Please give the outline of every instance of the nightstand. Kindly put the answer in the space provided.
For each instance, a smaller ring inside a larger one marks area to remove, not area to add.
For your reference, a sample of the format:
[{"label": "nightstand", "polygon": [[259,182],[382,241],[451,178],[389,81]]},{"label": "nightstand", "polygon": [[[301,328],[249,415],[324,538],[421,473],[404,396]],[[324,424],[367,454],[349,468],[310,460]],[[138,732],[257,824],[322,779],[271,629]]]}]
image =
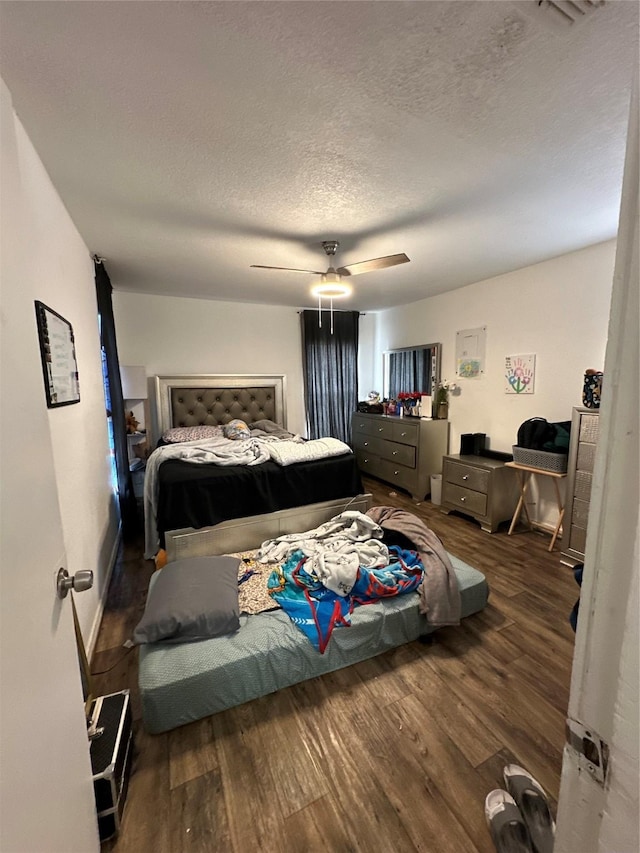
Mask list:
[{"label": "nightstand", "polygon": [[511,520],[518,501],[519,493],[513,469],[506,467],[503,461],[477,455],[448,455],[443,458],[443,490],[441,511],[446,514],[456,510],[472,517],[479,521],[483,531],[491,533],[495,532],[501,522]]}]

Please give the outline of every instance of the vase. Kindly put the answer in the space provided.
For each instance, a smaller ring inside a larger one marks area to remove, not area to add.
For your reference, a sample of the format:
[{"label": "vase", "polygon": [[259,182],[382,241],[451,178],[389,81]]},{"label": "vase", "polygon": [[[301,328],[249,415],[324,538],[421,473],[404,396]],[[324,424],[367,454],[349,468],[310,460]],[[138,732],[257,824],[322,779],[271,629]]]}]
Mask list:
[{"label": "vase", "polygon": [[446,402],[437,403],[436,416],[437,419],[448,419],[448,403]]}]

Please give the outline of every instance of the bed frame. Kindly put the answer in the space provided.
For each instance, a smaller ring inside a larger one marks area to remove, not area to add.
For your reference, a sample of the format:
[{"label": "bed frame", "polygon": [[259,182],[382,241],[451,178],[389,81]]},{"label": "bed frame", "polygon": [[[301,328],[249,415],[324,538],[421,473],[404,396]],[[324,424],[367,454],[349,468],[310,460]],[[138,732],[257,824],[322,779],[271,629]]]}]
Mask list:
[{"label": "bed frame", "polygon": [[[177,375],[155,377],[155,435],[157,440],[170,427],[224,424],[234,418],[241,418],[249,423],[266,417],[286,428],[286,377],[282,375]],[[165,532],[165,546],[169,560],[239,551],[258,547],[265,540],[286,533],[300,532],[316,527],[347,509],[366,511],[372,504],[371,494],[363,494],[301,506],[266,514],[235,519],[199,529],[187,528]]]},{"label": "bed frame", "polygon": [[313,529],[348,509],[365,513],[372,505],[372,495],[367,493],[351,498],[323,502],[270,513],[229,520],[216,525],[196,530],[192,528],[170,531],[165,534],[165,545],[168,562],[188,557],[218,555],[259,548],[264,541],[289,533],[298,533]]}]

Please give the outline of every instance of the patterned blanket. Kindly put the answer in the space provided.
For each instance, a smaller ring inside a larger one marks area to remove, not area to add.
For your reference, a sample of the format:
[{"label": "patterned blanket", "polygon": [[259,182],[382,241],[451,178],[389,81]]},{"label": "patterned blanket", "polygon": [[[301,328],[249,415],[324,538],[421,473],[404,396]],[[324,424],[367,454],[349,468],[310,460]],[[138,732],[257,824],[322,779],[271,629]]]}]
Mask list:
[{"label": "patterned blanket", "polygon": [[390,563],[382,568],[368,569],[359,567],[356,580],[349,595],[340,595],[325,587],[313,570],[310,559],[301,551],[294,552],[284,564],[273,571],[268,581],[271,594],[296,626],[303,632],[318,651],[324,653],[333,631],[336,627],[349,627],[351,614],[356,606],[375,602],[382,599],[415,591],[423,580],[423,567],[416,552],[402,550],[396,546],[390,546]]}]

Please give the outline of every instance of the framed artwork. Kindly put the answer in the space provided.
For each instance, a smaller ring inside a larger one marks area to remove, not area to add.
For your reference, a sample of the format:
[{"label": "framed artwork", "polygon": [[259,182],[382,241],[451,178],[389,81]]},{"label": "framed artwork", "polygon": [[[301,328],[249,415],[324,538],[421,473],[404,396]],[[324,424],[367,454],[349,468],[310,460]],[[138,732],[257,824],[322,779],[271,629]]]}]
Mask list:
[{"label": "framed artwork", "polygon": [[535,354],[525,354],[521,355],[505,356],[505,393],[512,394],[533,394],[535,382],[535,362],[536,358]]},{"label": "framed artwork", "polygon": [[472,379],[480,379],[484,372],[487,326],[464,330],[456,332],[456,373],[459,378]]},{"label": "framed artwork", "polygon": [[43,375],[48,409],[80,402],[79,384],[73,331],[71,324],[55,311],[36,299],[35,306]]}]

